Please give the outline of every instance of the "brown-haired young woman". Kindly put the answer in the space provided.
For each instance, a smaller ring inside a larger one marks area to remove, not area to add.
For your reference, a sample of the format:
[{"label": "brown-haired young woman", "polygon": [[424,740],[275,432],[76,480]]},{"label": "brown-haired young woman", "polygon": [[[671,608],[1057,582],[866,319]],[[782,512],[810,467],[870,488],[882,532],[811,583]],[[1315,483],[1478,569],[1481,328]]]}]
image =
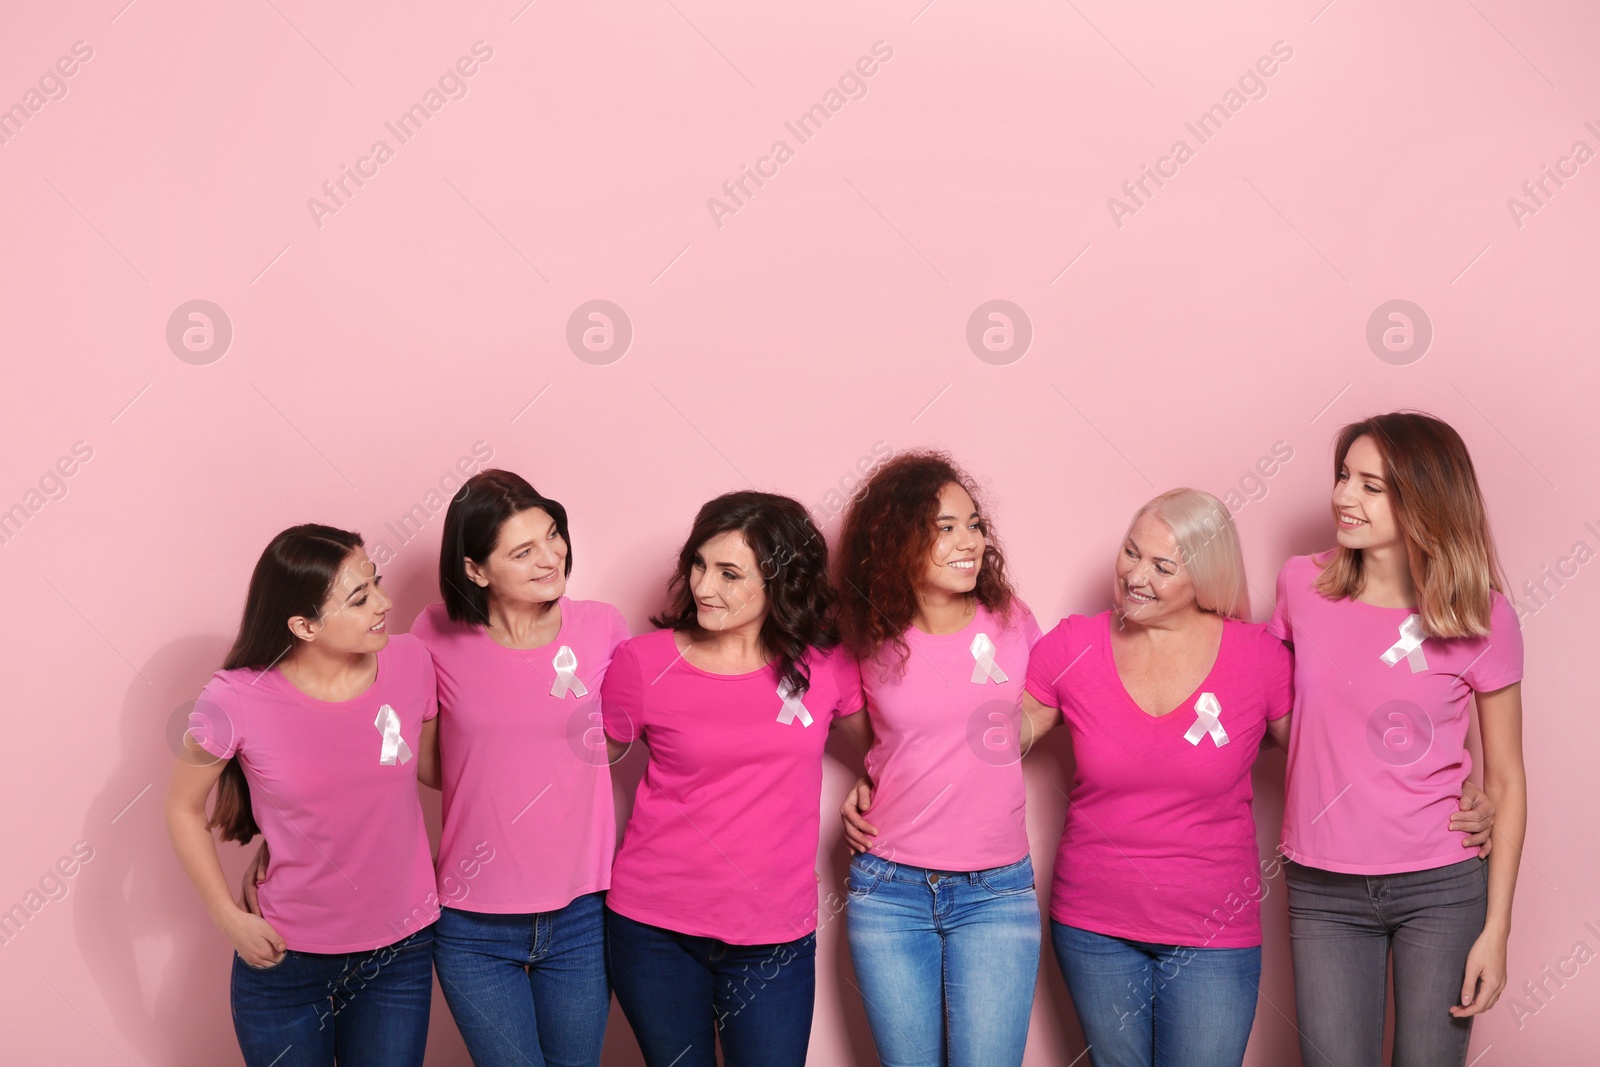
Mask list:
[{"label": "brown-haired young woman", "polygon": [[873,737],[866,773],[841,810],[852,847],[847,916],[850,948],[873,1038],[883,1062],[899,1065],[1017,1065],[1023,1058],[1039,962],[1041,929],[1025,820],[1025,785],[1019,761],[1020,704],[1030,651],[1042,633],[1030,610],[1015,595],[975,481],[941,452],[919,451],[898,455],[875,472],[845,513],[839,552],[840,628],[846,647],[858,661]]},{"label": "brown-haired young woman", "polygon": [[[1459,433],[1437,418],[1399,411],[1344,426],[1335,443],[1332,507],[1337,544],[1329,553],[1291,558],[1280,572],[1271,631],[1295,648],[1295,706],[1289,750],[1283,842],[1303,1058],[1308,1065],[1381,1064],[1387,969],[1392,955],[1395,980],[1395,1062],[1414,1067],[1458,1067],[1465,1062],[1472,1017],[1494,1005],[1504,987],[1511,905],[1527,820],[1521,733],[1522,640],[1515,612],[1508,601],[1473,464]],[[1497,809],[1496,846],[1488,859],[1463,858],[1455,835],[1441,836],[1472,762],[1465,745],[1473,699],[1478,707],[1486,791]]]},{"label": "brown-haired young woman", "polygon": [[[439,914],[430,851],[417,790],[419,765],[427,759],[423,723],[436,715],[435,673],[427,650],[413,637],[387,634],[388,599],[358,534],[310,523],[283,531],[265,549],[252,574],[238,636],[226,659],[201,693],[167,797],[167,822],[176,853],[217,924],[235,945],[231,997],[235,1031],[248,1067],[417,1066],[423,1062],[431,1000],[433,925]],[[221,872],[211,828],[244,844],[259,832],[270,846],[270,864],[258,888],[261,915],[249,914],[234,901]],[[205,801],[221,781],[215,813],[208,821]]]}]

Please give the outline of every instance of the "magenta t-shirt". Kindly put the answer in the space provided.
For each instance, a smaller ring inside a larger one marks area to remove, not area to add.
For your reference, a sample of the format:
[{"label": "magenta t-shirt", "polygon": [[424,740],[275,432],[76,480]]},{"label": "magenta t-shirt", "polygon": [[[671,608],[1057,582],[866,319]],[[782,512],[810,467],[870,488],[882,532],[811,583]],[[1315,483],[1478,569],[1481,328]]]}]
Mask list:
[{"label": "magenta t-shirt", "polygon": [[860,711],[861,696],[854,662],[838,651],[807,650],[810,687],[800,698],[780,696],[777,670],[772,665],[741,675],[717,675],[694,666],[679,654],[672,630],[659,630],[622,642],[601,687],[606,734],[619,741],[645,740],[650,754],[613,869],[607,906],[630,919],[689,935],[716,938],[732,944],[769,944],[795,940],[815,930],[818,910],[818,850],[823,750],[833,718]]},{"label": "magenta t-shirt", "polygon": [[1320,569],[1310,556],[1291,557],[1280,571],[1271,630],[1294,647],[1295,708],[1288,759],[1282,852],[1299,864],[1337,872],[1372,875],[1432,869],[1471,858],[1461,844],[1465,834],[1447,829],[1472,763],[1466,747],[1472,692],[1500,689],[1522,679],[1523,641],[1515,610],[1502,594],[1492,591],[1489,636],[1447,639],[1425,636],[1413,609],[1380,607],[1349,599],[1329,600],[1313,588]]},{"label": "magenta t-shirt", "polygon": [[910,626],[903,634],[911,652],[903,676],[898,673],[900,654],[890,641],[859,668],[875,739],[865,762],[874,786],[872,805],[865,814],[879,831],[871,852],[891,861],[939,870],[976,871],[1015,863],[1030,852],[1025,823],[1025,787],[1018,744],[1020,702],[1032,647],[1042,634],[1032,613],[1020,600],[1014,601],[1008,625],[980,604],[973,620],[958,632],[933,636]]},{"label": "magenta t-shirt", "polygon": [[430,849],[417,787],[416,759],[422,722],[437,715],[435,672],[427,650],[410,635],[393,635],[377,654],[377,677],[365,693],[348,701],[326,702],[305,695],[275,669],[218,670],[203,689],[191,720],[196,740],[214,757],[237,757],[250,787],[253,815],[269,847],[269,866],[258,888],[260,911],[291,950],[314,953],[358,952],[388,945],[435,921],[439,914]]},{"label": "magenta t-shirt", "polygon": [[1211,673],[1178,708],[1162,716],[1149,716],[1131,699],[1117,672],[1110,644],[1111,612],[1068,616],[1032,648],[1026,690],[1043,703],[1060,708],[1070,729],[1076,765],[1068,811],[1055,863],[1050,913],[1055,921],[1104,935],[1162,944],[1222,948],[1260,945],[1259,901],[1264,895],[1253,819],[1251,771],[1268,722],[1291,711],[1292,656],[1264,625],[1225,619],[1221,642]]},{"label": "magenta t-shirt", "polygon": [[615,846],[615,815],[600,707],[600,688],[616,647],[630,635],[619,610],[606,603],[561,597],[561,628],[549,645],[514,650],[495,642],[483,625],[451,623],[442,603],[425,608],[411,630],[430,650],[438,679],[443,829],[437,867],[440,900],[445,906],[481,913],[534,913],[562,909],[578,896],[607,889]]}]

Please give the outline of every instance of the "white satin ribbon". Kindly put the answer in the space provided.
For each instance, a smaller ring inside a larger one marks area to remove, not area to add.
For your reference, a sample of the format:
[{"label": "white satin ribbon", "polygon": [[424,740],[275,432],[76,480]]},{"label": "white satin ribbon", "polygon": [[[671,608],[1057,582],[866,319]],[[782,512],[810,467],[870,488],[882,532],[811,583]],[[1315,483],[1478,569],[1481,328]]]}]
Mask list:
[{"label": "white satin ribbon", "polygon": [[561,645],[554,658],[552,664],[557,676],[550,691],[552,696],[560,698],[571,692],[577,697],[583,697],[588,694],[588,690],[576,674],[578,663],[575,653],[568,645]]},{"label": "white satin ribbon", "polygon": [[786,679],[779,684],[777,692],[784,703],[777,717],[777,722],[786,725],[791,724],[797,717],[805,728],[813,724],[813,718],[799,697],[795,695]]},{"label": "white satin ribbon", "polygon": [[1380,657],[1387,666],[1394,667],[1402,657],[1407,660],[1413,673],[1426,670],[1428,666],[1422,647],[1426,637],[1422,627],[1421,615],[1413,614],[1406,618],[1399,628],[1400,639]]},{"label": "white satin ribbon", "polygon": [[401,735],[402,726],[400,717],[389,704],[384,704],[380,709],[375,720],[375,726],[382,735],[382,745],[379,764],[386,766],[395,766],[397,761],[402,765],[413,759],[413,753]]},{"label": "white satin ribbon", "polygon": [[971,679],[973,683],[982,684],[991,679],[998,683],[1008,682],[1008,677],[995,662],[994,658],[996,647],[991,639],[987,634],[980,632],[974,637],[969,650],[976,660]]},{"label": "white satin ribbon", "polygon": [[1212,692],[1203,692],[1194,705],[1198,716],[1183,738],[1197,747],[1202,737],[1209,733],[1216,747],[1221,747],[1229,742],[1229,737],[1220,722],[1221,705]]}]

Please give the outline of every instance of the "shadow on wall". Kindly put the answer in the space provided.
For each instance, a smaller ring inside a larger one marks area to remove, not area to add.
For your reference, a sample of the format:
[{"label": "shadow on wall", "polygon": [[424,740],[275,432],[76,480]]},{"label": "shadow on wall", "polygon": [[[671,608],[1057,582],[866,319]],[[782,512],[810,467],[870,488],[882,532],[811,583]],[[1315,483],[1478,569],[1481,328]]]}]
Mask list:
[{"label": "shadow on wall", "polygon": [[[230,637],[218,634],[186,637],[166,645],[140,667],[145,678],[134,677],[126,693],[120,715],[121,759],[87,810],[83,837],[95,845],[98,878],[83,880],[73,912],[79,950],[113,1017],[119,1047],[135,1051],[145,1062],[181,1067],[239,1061],[228,1001],[232,947],[213,923],[171,849],[164,823],[165,793],[175,758],[167,736],[182,737],[189,706],[226,654]],[[222,850],[225,874],[235,883],[244,865],[244,851],[231,846]]]},{"label": "shadow on wall", "polygon": [[[171,848],[163,819],[166,789],[191,704],[227,652],[231,634],[188,636],[165,646],[139,668],[150,683],[135,677],[126,693],[120,719],[121,759],[109,780],[88,806],[83,837],[94,845],[97,878],[80,883],[74,914],[79,951],[114,1018],[116,1046],[146,1062],[164,1067],[215,1067],[220,1063],[242,1063],[232,1026],[229,999],[232,947],[213,923]],[[464,1065],[471,1063],[436,985],[427,1063]],[[229,844],[219,849],[226,878],[236,888],[256,845],[243,848]],[[438,840],[439,794],[423,789],[423,807],[433,840]]]}]

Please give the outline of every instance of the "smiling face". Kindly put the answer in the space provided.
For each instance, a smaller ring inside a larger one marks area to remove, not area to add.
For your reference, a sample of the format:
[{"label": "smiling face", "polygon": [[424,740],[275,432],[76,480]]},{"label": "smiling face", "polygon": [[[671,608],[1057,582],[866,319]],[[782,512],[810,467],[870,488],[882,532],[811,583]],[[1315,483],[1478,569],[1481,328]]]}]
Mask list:
[{"label": "smiling face", "polygon": [[321,608],[320,618],[313,620],[298,615],[289,620],[290,630],[300,642],[315,642],[326,653],[358,655],[379,651],[388,641],[385,618],[393,602],[381,589],[381,577],[363,547],[356,547],[345,559]]},{"label": "smiling face", "polygon": [[938,512],[935,520],[936,536],[921,583],[924,591],[937,591],[957,595],[971,594],[976,587],[986,545],[984,524],[969,493],[957,483],[948,483],[940,491]]},{"label": "smiling face", "polygon": [[1116,567],[1113,594],[1113,610],[1127,622],[1145,624],[1191,609],[1196,600],[1193,584],[1186,568],[1182,565],[1181,554],[1176,537],[1166,523],[1147,512],[1136,520],[1120,550]]},{"label": "smiling face", "polygon": [[467,576],[479,586],[488,590],[490,601],[508,604],[547,604],[560,598],[566,590],[565,568],[568,546],[559,533],[554,519],[541,508],[527,508],[513,515],[502,524],[494,548],[482,566],[469,558],[464,561]]},{"label": "smiling face", "polygon": [[694,553],[688,584],[696,603],[698,625],[705,630],[724,631],[746,626],[759,629],[766,617],[768,606],[765,586],[756,556],[739,531],[729,531],[708,539]]},{"label": "smiling face", "polygon": [[1382,548],[1401,544],[1402,538],[1393,508],[1386,468],[1381,452],[1371,436],[1363,435],[1352,442],[1337,476],[1332,497],[1332,506],[1337,525],[1336,538],[1339,545],[1352,550]]}]

